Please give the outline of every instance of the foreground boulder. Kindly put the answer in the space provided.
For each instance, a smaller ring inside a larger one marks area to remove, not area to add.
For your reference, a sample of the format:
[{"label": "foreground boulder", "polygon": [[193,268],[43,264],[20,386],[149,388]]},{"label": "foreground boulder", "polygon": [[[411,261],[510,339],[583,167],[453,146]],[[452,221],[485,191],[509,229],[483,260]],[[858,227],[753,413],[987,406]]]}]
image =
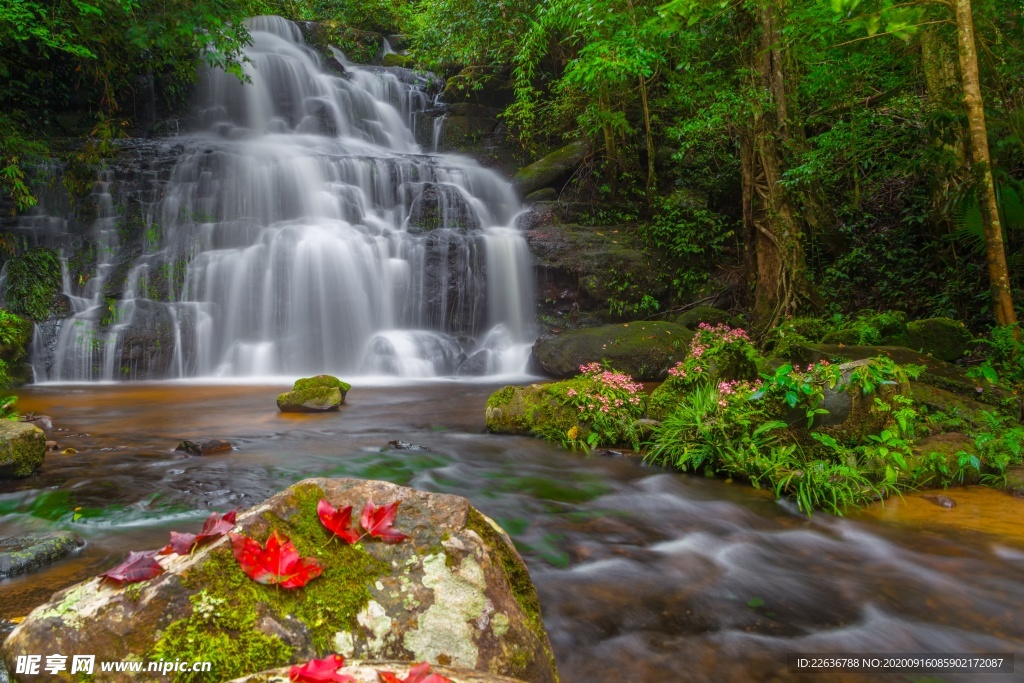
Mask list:
[{"label": "foreground boulder", "polygon": [[21,478],[30,476],[42,466],[46,450],[46,436],[42,430],[30,423],[7,420],[0,420],[0,478]]},{"label": "foreground boulder", "polygon": [[34,571],[71,554],[85,544],[84,540],[74,532],[62,531],[63,532],[33,533],[0,539],[0,578],[5,578]]},{"label": "foreground boulder", "polygon": [[299,379],[294,383],[292,391],[279,395],[277,399],[277,406],[281,412],[323,412],[337,410],[344,403],[345,397],[351,386],[335,377],[328,375],[319,375],[314,377]]},{"label": "foreground boulder", "polygon": [[[558,680],[553,657],[542,623],[537,596],[526,568],[504,531],[460,497],[418,491],[384,482],[349,479],[308,479],[240,514],[234,532],[264,543],[274,530],[290,538],[302,557],[313,557],[322,565],[322,574],[299,588],[262,585],[247,577],[234,557],[229,537],[221,537],[183,557],[173,553],[159,560],[165,572],[148,581],[124,587],[96,578],[61,591],[31,613],[11,634],[3,646],[3,657],[12,672],[19,655],[56,651],[66,655],[102,653],[104,659],[211,661],[214,673],[200,680],[221,681],[336,653],[351,659],[418,661],[485,671],[534,683],[550,683]],[[380,505],[400,501],[394,527],[409,538],[392,545],[367,537],[354,546],[333,538],[317,518],[317,506],[322,497],[338,508],[351,505],[357,514],[369,499]],[[110,673],[103,681],[151,680],[146,674]],[[13,681],[36,679],[13,674]]]},{"label": "foreground boulder", "polygon": [[[389,661],[350,661],[337,672],[343,676],[350,676],[358,683],[380,683],[379,671],[386,671],[396,674],[400,680],[405,680],[409,673],[410,666],[409,662]],[[481,671],[441,666],[431,666],[431,672],[446,677],[454,683],[520,683],[517,679]],[[288,666],[236,679],[230,683],[290,683]]]},{"label": "foreground boulder", "polygon": [[656,381],[664,379],[669,368],[686,357],[693,332],[685,327],[665,322],[634,322],[623,324],[615,324],[567,332],[540,340],[534,348],[537,363],[544,372],[556,377],[571,377],[579,373],[579,366],[593,362],[606,362],[617,371],[625,373],[640,381]]}]

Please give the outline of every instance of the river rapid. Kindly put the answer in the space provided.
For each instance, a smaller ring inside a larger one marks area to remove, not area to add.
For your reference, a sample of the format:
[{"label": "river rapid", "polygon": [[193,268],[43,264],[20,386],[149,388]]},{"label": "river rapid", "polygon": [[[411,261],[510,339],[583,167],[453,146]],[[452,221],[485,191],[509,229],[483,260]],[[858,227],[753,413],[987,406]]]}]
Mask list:
[{"label": "river rapid", "polygon": [[[750,487],[650,468],[633,458],[569,453],[537,439],[484,434],[483,412],[494,383],[429,381],[412,384],[353,388],[339,414],[281,415],[273,400],[285,386],[152,383],[26,387],[18,408],[53,417],[60,447],[77,449],[75,455],[50,454],[38,476],[0,483],[0,537],[36,530],[72,529],[87,539],[82,552],[34,574],[0,582],[0,636],[54,591],[97,574],[120,561],[128,551],[161,547],[171,529],[196,530],[209,512],[252,505],[306,476],[380,478],[424,490],[462,495],[509,530],[532,573],[562,678],[567,683],[697,681],[994,681],[1024,680],[1024,674],[797,674],[787,670],[787,652],[1024,653],[1024,532],[1020,531],[1024,501],[982,489],[950,492],[961,504],[948,511],[915,496],[843,520],[819,514],[810,519]],[[237,450],[208,457],[189,457],[173,450],[181,439],[228,438]],[[417,444],[424,450],[396,450],[387,445],[392,439]]]}]

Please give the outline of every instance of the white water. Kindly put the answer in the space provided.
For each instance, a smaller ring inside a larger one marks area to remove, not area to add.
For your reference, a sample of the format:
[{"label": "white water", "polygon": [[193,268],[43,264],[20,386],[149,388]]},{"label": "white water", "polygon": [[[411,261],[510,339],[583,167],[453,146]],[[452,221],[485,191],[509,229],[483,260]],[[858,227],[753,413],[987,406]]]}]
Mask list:
[{"label": "white water", "polygon": [[133,260],[119,301],[113,304],[103,294],[121,244],[107,176],[97,187],[99,214],[91,237],[96,244],[95,275],[83,284],[64,278],[74,317],[55,323],[49,348],[38,342],[32,352],[37,381],[61,382],[203,377],[236,378],[329,373],[423,377],[524,372],[532,338],[532,281],[526,241],[512,225],[521,207],[508,181],[464,157],[423,153],[411,130],[417,114],[429,106],[424,78],[407,70],[354,66],[336,52],[345,76],[328,75],[293,23],[274,16],[252,19],[247,85],[220,71],[203,76],[198,114],[206,131],[172,139],[183,148],[160,198],[147,209],[143,254]]}]

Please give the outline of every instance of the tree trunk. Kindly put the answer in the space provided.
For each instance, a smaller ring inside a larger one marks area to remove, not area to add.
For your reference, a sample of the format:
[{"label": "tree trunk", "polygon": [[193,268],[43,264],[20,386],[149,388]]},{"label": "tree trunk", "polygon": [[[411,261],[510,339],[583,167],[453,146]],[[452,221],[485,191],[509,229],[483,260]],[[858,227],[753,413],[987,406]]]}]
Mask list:
[{"label": "tree trunk", "polygon": [[647,171],[646,192],[647,200],[649,205],[653,202],[655,189],[655,151],[651,126],[651,121],[648,100],[648,83],[644,76],[640,74],[639,79],[641,96],[645,127],[645,136],[647,155]]},{"label": "tree trunk", "polygon": [[997,324],[1001,326],[1015,325],[1017,320],[1013,304],[1001,226],[992,173],[983,102],[981,91],[971,4],[970,0],[956,0],[956,16],[959,58],[969,136],[970,158],[973,167],[986,240],[986,253],[993,303],[993,312]]},{"label": "tree trunk", "polygon": [[753,183],[757,204],[753,221],[756,232],[756,257],[757,277],[753,312],[757,326],[762,331],[770,329],[784,316],[794,313],[802,299],[816,302],[817,298],[806,276],[806,264],[800,225],[790,199],[780,181],[785,165],[779,142],[788,138],[788,113],[783,55],[781,48],[783,38],[773,1],[768,0],[756,11],[760,34],[760,44],[754,55],[754,66],[762,87],[770,94],[774,108],[755,114],[752,144],[755,170]]}]

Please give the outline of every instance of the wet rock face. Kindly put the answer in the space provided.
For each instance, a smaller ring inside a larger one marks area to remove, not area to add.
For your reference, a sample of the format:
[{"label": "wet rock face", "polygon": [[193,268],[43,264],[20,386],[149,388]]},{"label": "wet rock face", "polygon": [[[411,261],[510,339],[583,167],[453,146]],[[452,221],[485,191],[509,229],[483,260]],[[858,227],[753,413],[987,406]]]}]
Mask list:
[{"label": "wet rock face", "polygon": [[30,476],[42,466],[46,450],[46,437],[43,431],[30,423],[0,420],[0,478],[21,478]]},{"label": "wet rock face", "polygon": [[69,555],[84,545],[84,539],[72,532],[53,532],[51,533],[34,533],[0,539],[0,578],[29,573]]},{"label": "wet rock face", "polygon": [[175,450],[198,456],[204,456],[233,451],[233,446],[229,441],[222,439],[210,439],[197,442],[189,440],[182,441]]},{"label": "wet rock face", "polygon": [[[184,557],[172,554],[160,559],[165,572],[150,581],[122,587],[95,578],[57,593],[14,630],[3,646],[3,657],[12,671],[18,655],[45,652],[72,654],[103,653],[110,661],[130,657],[213,661],[218,681],[337,653],[350,659],[417,661],[488,672],[534,683],[557,681],[554,659],[542,624],[536,593],[520,557],[503,531],[461,497],[421,492],[384,482],[347,479],[310,479],[295,485],[240,515],[234,531],[264,543],[274,530],[290,538],[302,557],[315,557],[323,567],[322,575],[296,590],[258,584],[243,573],[233,555],[229,538],[222,537]],[[317,518],[316,507],[322,497],[338,508],[351,505],[357,513],[369,499],[379,505],[400,502],[394,527],[409,538],[394,545],[367,538],[352,546],[333,539]],[[145,679],[145,674],[118,673],[104,680],[114,682]],[[14,674],[13,681],[31,680]]]}]

